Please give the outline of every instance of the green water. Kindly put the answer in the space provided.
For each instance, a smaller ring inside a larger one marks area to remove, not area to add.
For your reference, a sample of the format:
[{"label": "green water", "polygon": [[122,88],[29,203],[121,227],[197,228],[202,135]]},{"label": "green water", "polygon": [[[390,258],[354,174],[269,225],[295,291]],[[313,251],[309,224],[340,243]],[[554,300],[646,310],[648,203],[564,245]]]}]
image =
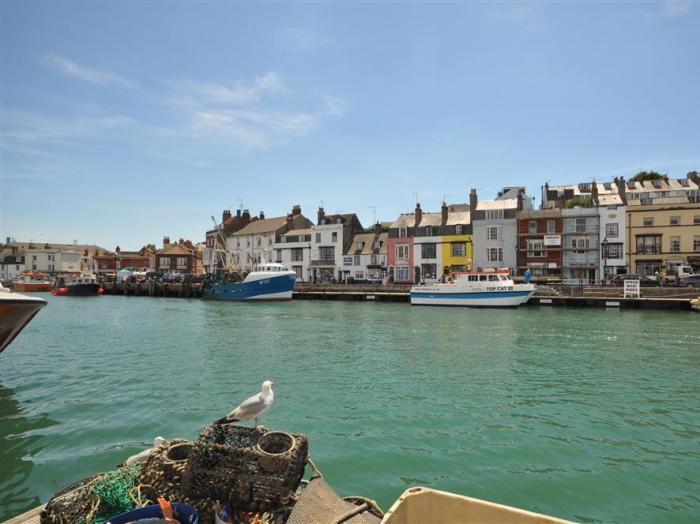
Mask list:
[{"label": "green water", "polygon": [[194,300],[129,297],[47,297],[49,304],[0,357],[0,520],[33,507],[69,482],[109,468],[150,443],[155,436],[195,438],[201,427],[220,417],[269,378],[277,383],[275,404],[262,421],[268,427],[309,434],[313,459],[341,495],[359,494],[377,499],[384,509],[409,485],[426,485],[580,521],[595,522],[700,522],[700,316],[695,313],[533,308],[504,311],[413,307],[409,305],[310,301],[268,304],[211,303]]}]

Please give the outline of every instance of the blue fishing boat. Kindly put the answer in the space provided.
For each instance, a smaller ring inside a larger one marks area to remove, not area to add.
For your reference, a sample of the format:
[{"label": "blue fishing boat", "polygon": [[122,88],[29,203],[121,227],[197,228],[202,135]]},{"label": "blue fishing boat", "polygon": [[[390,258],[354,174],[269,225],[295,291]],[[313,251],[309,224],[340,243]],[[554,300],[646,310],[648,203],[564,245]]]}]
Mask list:
[{"label": "blue fishing boat", "polygon": [[203,298],[215,300],[248,301],[291,300],[293,289],[296,278],[296,273],[277,263],[266,263],[250,273],[240,282],[232,283],[215,283],[203,291]]}]

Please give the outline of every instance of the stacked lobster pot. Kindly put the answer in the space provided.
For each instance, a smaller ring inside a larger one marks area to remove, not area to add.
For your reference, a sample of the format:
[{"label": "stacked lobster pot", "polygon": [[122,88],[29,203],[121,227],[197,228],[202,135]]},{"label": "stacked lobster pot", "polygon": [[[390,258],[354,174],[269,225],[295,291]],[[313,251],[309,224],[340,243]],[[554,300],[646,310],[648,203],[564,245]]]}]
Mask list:
[{"label": "stacked lobster pot", "polygon": [[218,425],[214,424],[205,428],[189,451],[186,465],[182,474],[180,490],[189,499],[212,499],[227,504],[234,510],[261,513],[278,513],[281,519],[287,516],[296,499],[296,493],[304,473],[308,455],[308,439],[305,435],[251,428],[229,424]]}]

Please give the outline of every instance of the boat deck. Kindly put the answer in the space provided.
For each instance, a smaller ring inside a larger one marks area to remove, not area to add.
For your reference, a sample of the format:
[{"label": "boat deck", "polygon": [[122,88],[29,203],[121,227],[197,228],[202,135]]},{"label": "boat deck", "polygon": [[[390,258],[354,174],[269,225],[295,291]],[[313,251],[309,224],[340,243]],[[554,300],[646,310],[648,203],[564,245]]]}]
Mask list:
[{"label": "boat deck", "polygon": [[42,505],[29,511],[12,518],[4,522],[3,524],[40,524],[40,515],[43,510],[45,506]]}]

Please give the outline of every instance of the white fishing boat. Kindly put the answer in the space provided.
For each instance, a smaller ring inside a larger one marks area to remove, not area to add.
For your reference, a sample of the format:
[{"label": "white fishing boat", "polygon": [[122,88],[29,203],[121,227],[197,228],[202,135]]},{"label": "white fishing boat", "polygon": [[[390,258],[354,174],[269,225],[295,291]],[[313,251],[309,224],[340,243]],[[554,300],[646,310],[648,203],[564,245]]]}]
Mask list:
[{"label": "white fishing boat", "polygon": [[21,294],[12,292],[0,284],[0,353],[8,345],[31,320],[41,308],[45,306],[47,302],[40,298],[26,296]]},{"label": "white fishing boat", "polygon": [[535,290],[534,284],[515,284],[512,278],[507,270],[487,270],[479,272],[454,273],[443,283],[420,285],[413,287],[410,292],[411,305],[461,306],[478,307],[515,307],[527,302]]}]

